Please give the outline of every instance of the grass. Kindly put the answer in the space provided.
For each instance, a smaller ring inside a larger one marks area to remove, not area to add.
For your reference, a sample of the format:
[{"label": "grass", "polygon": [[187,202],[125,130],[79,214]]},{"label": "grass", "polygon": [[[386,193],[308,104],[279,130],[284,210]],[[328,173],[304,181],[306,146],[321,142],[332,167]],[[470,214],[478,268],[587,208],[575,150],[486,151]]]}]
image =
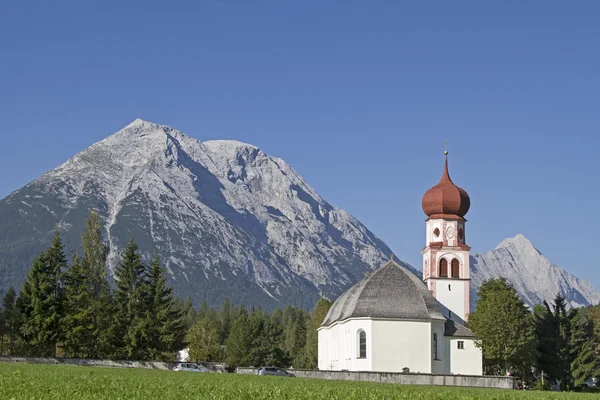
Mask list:
[{"label": "grass", "polygon": [[227,374],[179,372],[135,369],[118,369],[49,365],[14,364],[0,363],[0,399],[59,399],[63,400],[78,399],[239,399],[307,399],[313,400],[348,399],[486,399],[592,399],[594,395],[564,393],[507,391],[503,390],[418,386],[292,378]]}]

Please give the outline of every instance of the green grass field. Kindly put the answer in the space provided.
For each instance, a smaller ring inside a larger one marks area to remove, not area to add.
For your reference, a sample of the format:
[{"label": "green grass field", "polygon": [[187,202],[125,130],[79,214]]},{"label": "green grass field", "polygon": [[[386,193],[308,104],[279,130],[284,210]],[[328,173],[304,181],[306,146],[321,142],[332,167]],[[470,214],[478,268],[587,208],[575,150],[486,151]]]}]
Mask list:
[{"label": "green grass field", "polygon": [[592,395],[542,392],[524,392],[484,389],[433,387],[291,378],[250,376],[246,375],[178,372],[134,369],[118,369],[66,366],[17,364],[0,363],[0,399],[144,399],[291,399],[344,399],[486,399],[587,399],[598,398]]}]

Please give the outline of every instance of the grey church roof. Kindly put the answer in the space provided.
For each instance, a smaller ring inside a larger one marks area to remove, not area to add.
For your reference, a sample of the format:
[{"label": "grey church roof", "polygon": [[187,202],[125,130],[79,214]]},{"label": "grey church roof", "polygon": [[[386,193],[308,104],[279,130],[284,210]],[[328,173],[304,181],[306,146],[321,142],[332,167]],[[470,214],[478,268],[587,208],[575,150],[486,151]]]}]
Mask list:
[{"label": "grey church roof", "polygon": [[342,321],[351,318],[369,317],[374,318],[406,319],[429,320],[433,319],[446,320],[440,311],[438,303],[422,281],[412,273],[394,261],[390,260],[373,273],[356,284],[339,297],[332,306],[321,326],[328,326],[338,321]]},{"label": "grey church roof", "polygon": [[470,337],[474,338],[475,334],[468,328],[456,322],[449,319],[446,319],[444,336]]}]

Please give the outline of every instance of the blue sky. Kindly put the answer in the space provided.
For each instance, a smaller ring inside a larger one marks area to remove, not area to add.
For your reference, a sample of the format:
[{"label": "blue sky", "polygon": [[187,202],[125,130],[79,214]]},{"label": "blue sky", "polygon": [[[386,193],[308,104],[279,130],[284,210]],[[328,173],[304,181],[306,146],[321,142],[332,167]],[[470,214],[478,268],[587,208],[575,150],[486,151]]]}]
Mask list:
[{"label": "blue sky", "polygon": [[20,1],[5,2],[0,9],[0,131],[3,152],[0,157],[0,197],[7,195],[138,117],[172,126],[199,139],[234,139],[251,143],[291,164],[328,201],[351,212],[386,242],[402,258],[420,267],[425,217],[419,205],[424,192],[438,181],[442,169],[444,140],[449,140],[451,177],[471,194],[472,204],[467,226],[468,243],[478,252],[493,248],[507,237],[523,232],[551,261],[600,287],[600,261],[593,255],[597,247],[598,226],[594,209],[600,195],[600,72],[600,3],[595,1],[436,1],[411,2],[387,1],[196,0],[192,1]]}]

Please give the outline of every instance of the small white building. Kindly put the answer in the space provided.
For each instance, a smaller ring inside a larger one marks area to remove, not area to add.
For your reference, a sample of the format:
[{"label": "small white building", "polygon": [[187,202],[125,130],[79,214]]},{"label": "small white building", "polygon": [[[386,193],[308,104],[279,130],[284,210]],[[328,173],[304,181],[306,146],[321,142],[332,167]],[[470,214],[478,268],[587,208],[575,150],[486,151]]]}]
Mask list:
[{"label": "small white building", "polygon": [[470,207],[470,200],[466,192],[455,185],[448,176],[447,157],[444,172],[439,183],[428,191],[422,199],[423,209],[428,217],[426,224],[426,245],[423,251],[423,281],[397,262],[391,260],[353,286],[335,301],[318,331],[318,369],[323,370],[335,370],[477,375],[482,375],[482,351],[475,346],[475,336],[466,326],[469,310],[469,248],[465,243],[465,215]]}]

